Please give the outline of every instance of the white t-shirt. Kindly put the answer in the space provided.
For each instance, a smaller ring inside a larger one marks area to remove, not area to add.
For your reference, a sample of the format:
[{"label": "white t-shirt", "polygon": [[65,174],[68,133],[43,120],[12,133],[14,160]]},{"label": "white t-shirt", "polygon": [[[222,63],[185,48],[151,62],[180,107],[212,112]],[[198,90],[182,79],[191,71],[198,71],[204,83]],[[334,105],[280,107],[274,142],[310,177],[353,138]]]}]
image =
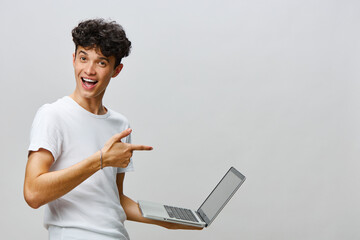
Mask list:
[{"label": "white t-shirt", "polygon": [[[66,96],[51,104],[46,104],[41,107],[36,114],[31,130],[29,151],[36,151],[40,148],[44,148],[51,152],[55,160],[49,171],[55,171],[69,167],[77,163],[90,156],[101,149],[108,140],[114,135],[123,131],[129,127],[127,119],[122,115],[109,109],[105,115],[96,115],[89,112],[76,103],[72,98]],[[62,227],[78,228],[98,233],[112,236],[119,239],[129,239],[128,233],[125,229],[123,224],[126,218],[124,211],[120,203],[118,190],[116,182],[116,174],[133,170],[133,164],[132,160],[126,169],[118,168],[108,167],[98,171],[74,189],[65,195],[45,205],[44,225],[47,228],[51,225]],[[131,142],[130,136],[121,140],[124,142]]]}]

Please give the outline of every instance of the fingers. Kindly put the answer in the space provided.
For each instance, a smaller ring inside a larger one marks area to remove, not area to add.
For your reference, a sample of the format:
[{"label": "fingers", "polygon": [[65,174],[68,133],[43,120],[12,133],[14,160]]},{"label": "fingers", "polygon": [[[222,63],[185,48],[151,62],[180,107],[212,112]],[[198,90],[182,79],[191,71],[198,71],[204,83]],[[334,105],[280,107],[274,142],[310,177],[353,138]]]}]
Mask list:
[{"label": "fingers", "polygon": [[144,150],[149,151],[149,150],[153,150],[153,147],[149,146],[141,145],[129,144],[129,148],[132,150],[140,150],[140,151]]},{"label": "fingers", "polygon": [[[130,127],[122,132],[115,135],[109,140],[109,142],[112,146],[112,143],[121,142],[121,139],[127,137],[132,131],[132,129]],[[148,150],[153,150],[153,147],[144,145],[126,144],[127,145],[129,150],[131,151],[136,150],[145,150],[150,151]]]},{"label": "fingers", "polygon": [[131,130],[133,129],[129,128],[120,133],[116,134],[112,137],[113,142],[117,142],[121,141],[121,139],[126,137],[133,131]]}]

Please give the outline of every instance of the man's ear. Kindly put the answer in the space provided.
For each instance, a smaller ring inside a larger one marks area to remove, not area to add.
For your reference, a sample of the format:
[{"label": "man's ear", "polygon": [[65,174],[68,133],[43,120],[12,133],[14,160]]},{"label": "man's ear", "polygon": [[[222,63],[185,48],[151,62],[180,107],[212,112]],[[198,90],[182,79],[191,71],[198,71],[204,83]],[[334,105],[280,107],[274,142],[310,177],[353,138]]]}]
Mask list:
[{"label": "man's ear", "polygon": [[73,66],[75,66],[75,57],[76,59],[75,53],[72,54],[73,58]]},{"label": "man's ear", "polygon": [[114,73],[112,76],[112,78],[116,77],[121,71],[123,67],[123,64],[120,64],[115,68]]}]

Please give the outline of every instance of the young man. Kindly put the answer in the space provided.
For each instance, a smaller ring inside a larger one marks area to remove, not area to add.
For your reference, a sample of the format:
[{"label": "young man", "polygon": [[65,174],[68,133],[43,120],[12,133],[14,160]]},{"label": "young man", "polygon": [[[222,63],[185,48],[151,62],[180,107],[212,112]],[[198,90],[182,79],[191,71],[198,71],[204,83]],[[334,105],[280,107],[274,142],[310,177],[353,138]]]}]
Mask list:
[{"label": "young man", "polygon": [[45,104],[38,111],[32,124],[28,160],[26,170],[24,186],[24,197],[29,206],[36,208],[45,205],[44,225],[49,231],[50,240],[65,239],[84,239],[88,240],[111,239],[130,239],[123,224],[125,219],[154,224],[173,229],[182,228],[192,228],[147,219],[142,217],[137,203],[124,195],[123,188],[125,173],[133,170],[132,153],[136,150],[153,150],[150,146],[130,144],[131,132],[127,119],[122,115],[104,106],[102,100],[110,79],[116,77],[122,69],[121,59],[129,55],[131,44],[121,26],[114,22],[108,22],[101,19],[82,21],[72,32],[75,49],[73,56],[73,62],[76,84],[74,92],[69,96],[64,97],[51,104]]}]

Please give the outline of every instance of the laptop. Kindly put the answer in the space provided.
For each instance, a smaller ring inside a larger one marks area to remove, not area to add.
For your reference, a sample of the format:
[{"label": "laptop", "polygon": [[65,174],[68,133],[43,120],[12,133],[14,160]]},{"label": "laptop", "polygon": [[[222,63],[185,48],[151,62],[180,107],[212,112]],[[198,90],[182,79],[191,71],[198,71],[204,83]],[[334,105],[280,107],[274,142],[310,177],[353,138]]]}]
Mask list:
[{"label": "laptop", "polygon": [[246,179],[245,176],[233,167],[231,167],[213,190],[202,204],[197,211],[195,211],[188,209],[171,206],[147,201],[139,200],[138,203],[143,216],[146,218],[175,223],[198,227],[208,227],[214,220],[224,207]]}]

